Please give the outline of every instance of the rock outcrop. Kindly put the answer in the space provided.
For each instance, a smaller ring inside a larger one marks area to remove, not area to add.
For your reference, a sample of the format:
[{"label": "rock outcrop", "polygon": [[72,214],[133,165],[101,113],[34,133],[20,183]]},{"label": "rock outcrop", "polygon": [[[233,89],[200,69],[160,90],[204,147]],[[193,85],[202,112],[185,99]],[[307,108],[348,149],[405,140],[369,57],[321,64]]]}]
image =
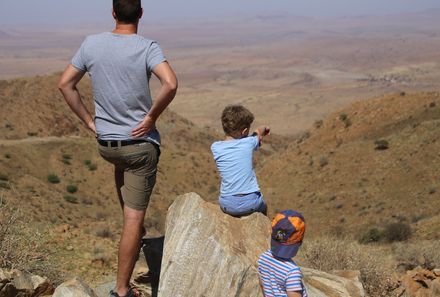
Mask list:
[{"label": "rock outcrop", "polygon": [[[259,286],[259,281],[256,263],[259,255],[270,247],[270,220],[262,214],[254,214],[241,218],[236,218],[223,214],[218,206],[205,202],[196,193],[190,193],[177,198],[169,210],[167,216],[165,242],[159,288],[159,297],[171,296],[176,297],[216,297],[221,296],[252,297],[263,296]],[[331,296],[362,297],[366,295],[357,277],[346,278],[304,268],[303,272],[306,286],[311,297]]]},{"label": "rock outcrop", "polygon": [[415,297],[429,297],[440,296],[440,269],[429,270],[418,267],[413,270],[407,271],[405,275],[400,279],[400,284],[399,288],[395,292],[396,296]]},{"label": "rock outcrop", "polygon": [[47,278],[42,277],[25,272],[14,270],[9,271],[0,269],[0,297],[34,297],[41,296],[50,295],[54,292],[54,288]]}]

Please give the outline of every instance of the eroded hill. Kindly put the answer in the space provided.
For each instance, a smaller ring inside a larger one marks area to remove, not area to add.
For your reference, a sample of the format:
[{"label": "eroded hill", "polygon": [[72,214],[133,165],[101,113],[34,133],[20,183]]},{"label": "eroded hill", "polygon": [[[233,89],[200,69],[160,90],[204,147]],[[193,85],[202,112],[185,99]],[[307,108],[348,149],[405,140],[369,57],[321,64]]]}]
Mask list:
[{"label": "eroded hill", "polygon": [[[112,166],[104,161],[97,153],[96,140],[69,109],[56,88],[59,75],[51,75],[5,81],[0,81],[0,203],[21,212],[20,219],[26,222],[26,234],[41,234],[37,240],[41,249],[37,254],[47,256],[51,262],[57,262],[64,273],[70,275],[81,275],[92,282],[114,274],[117,243],[121,226],[121,216],[113,180]],[[157,182],[149,207],[145,224],[151,235],[156,235],[162,231],[167,209],[177,195],[195,191],[212,201],[217,201],[219,180],[209,148],[212,142],[221,136],[209,128],[201,128],[168,109],[161,117],[157,124],[162,136],[162,153],[160,159]],[[274,136],[260,155],[260,163],[277,151],[283,150],[287,145],[287,138]],[[86,79],[78,86],[89,109],[93,110],[90,82]]]},{"label": "eroded hill", "polygon": [[315,234],[334,233],[357,236],[372,228],[382,228],[390,223],[405,223],[411,226],[414,238],[440,239],[440,154],[439,132],[440,128],[440,94],[436,92],[432,93],[395,94],[353,104],[328,116],[324,120],[315,122],[314,127],[307,131],[297,143],[291,143],[286,151],[266,162],[259,172],[259,176],[266,191],[266,197],[273,209],[294,208],[304,211],[310,227],[309,231]]}]

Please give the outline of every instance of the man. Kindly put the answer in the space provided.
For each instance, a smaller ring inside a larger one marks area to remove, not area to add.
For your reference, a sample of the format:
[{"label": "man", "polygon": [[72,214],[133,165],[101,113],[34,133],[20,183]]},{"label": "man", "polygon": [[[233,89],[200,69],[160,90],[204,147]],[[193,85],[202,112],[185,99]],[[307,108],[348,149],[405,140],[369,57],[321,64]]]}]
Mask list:
[{"label": "man", "polygon": [[[113,0],[113,16],[117,25],[113,31],[87,37],[63,73],[58,86],[69,106],[97,137],[99,151],[102,157],[115,165],[115,182],[120,203],[123,210],[123,226],[118,255],[118,269],[115,289],[110,292],[110,296],[117,297],[128,296],[139,296],[138,292],[129,287],[129,283],[140,248],[140,241],[144,233],[143,222],[150,196],[155,183],[159,154],[160,136],[155,127],[155,123],[160,115],[174,98],[177,88],[177,78],[156,42],[137,35],[138,24],[143,12],[140,0]],[[79,92],[76,86],[87,71],[92,81],[96,115],[94,119],[83,103]],[[161,82],[161,88],[153,103],[150,93],[149,84],[151,73],[155,74]]]}]

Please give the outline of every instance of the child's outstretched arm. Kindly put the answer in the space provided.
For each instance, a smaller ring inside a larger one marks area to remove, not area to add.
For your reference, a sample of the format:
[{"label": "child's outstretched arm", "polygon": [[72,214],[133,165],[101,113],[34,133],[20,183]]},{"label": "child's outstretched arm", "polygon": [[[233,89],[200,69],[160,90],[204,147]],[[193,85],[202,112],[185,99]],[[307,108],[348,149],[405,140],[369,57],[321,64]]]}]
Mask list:
[{"label": "child's outstretched arm", "polygon": [[261,147],[262,141],[264,136],[266,136],[270,134],[270,127],[268,126],[260,126],[254,131],[253,135],[257,136],[259,140],[259,144]]}]

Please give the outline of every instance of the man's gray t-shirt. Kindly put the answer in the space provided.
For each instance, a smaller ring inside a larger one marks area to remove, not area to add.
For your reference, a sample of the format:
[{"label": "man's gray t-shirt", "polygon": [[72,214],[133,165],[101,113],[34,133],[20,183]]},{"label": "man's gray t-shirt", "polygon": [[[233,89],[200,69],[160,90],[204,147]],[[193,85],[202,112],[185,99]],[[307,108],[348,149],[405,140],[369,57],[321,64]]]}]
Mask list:
[{"label": "man's gray t-shirt", "polygon": [[[92,81],[95,106],[95,122],[98,138],[104,140],[126,140],[131,139],[131,131],[140,124],[152,106],[152,100],[149,85],[149,81],[153,68],[166,60],[161,49],[155,41],[144,38],[136,34],[125,35],[106,32],[100,34],[88,36],[72,59],[71,64],[80,71],[88,72]],[[158,132],[155,128],[151,133],[143,138],[160,144],[160,137]]]}]

